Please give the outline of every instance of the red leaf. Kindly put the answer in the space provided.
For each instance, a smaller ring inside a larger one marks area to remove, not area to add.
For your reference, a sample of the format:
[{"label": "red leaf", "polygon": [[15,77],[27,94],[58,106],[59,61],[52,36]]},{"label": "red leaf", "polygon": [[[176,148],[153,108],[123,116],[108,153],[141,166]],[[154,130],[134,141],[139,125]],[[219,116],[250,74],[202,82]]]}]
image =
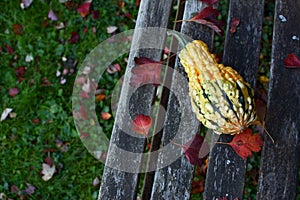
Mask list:
[{"label": "red leaf", "polygon": [[116,72],[121,71],[121,68],[119,64],[113,64],[115,65],[111,65],[107,68],[107,72],[110,74],[114,74]]},{"label": "red leaf", "polygon": [[300,61],[297,56],[293,54],[289,54],[288,56],[284,61],[285,67],[288,68],[300,68]]},{"label": "red leaf", "polygon": [[210,6],[204,8],[201,12],[192,18],[186,21],[192,21],[201,24],[205,25],[213,29],[217,34],[222,35],[224,34],[222,29],[221,28],[224,24],[224,22],[220,20],[217,20],[217,16],[219,15],[219,11]]},{"label": "red leaf", "polygon": [[19,81],[22,82],[20,81],[24,80],[26,69],[24,66],[21,66],[16,69],[15,70],[15,74]]},{"label": "red leaf", "polygon": [[78,42],[80,38],[79,34],[78,33],[73,31],[71,34],[71,36],[69,40],[68,40],[70,44],[74,44]]},{"label": "red leaf", "polygon": [[79,4],[75,2],[71,1],[67,1],[65,2],[65,6],[66,6],[68,10],[74,10],[78,8],[79,6]]},{"label": "red leaf", "polygon": [[106,112],[102,112],[101,114],[101,118],[102,120],[106,120],[110,119],[112,115],[110,113]]},{"label": "red leaf", "polygon": [[185,155],[191,164],[198,166],[202,165],[203,161],[203,158],[200,158],[199,155],[200,149],[203,143],[204,139],[203,137],[198,134],[195,134],[192,140],[191,140],[186,144],[182,146],[183,152],[184,150]]},{"label": "red leaf", "polygon": [[10,189],[11,194],[12,193],[15,193],[20,191],[18,187],[16,185],[12,185]]},{"label": "red leaf", "polygon": [[39,118],[34,118],[36,119],[32,119],[32,123],[37,124],[41,121],[40,120]]},{"label": "red leaf", "polygon": [[192,185],[192,189],[191,193],[194,194],[200,193],[204,191],[204,181],[205,180],[201,179],[197,181],[193,180]]},{"label": "red leaf", "polygon": [[218,2],[218,0],[200,0],[203,2],[210,5],[214,4]]},{"label": "red leaf", "polygon": [[130,81],[130,85],[134,87],[138,87],[144,84],[148,84],[150,83],[154,85],[155,86],[159,85],[161,82],[161,62],[155,61],[149,58],[141,57],[139,58],[134,58],[134,62],[138,65],[131,69],[132,76]]},{"label": "red leaf", "polygon": [[243,159],[247,159],[245,158],[252,156],[252,152],[259,152],[261,149],[262,144],[263,146],[263,141],[261,137],[257,134],[252,134],[252,132],[248,127],[246,130],[239,134],[236,134],[233,139],[230,143],[228,143],[235,151],[238,155],[240,155]]},{"label": "red leaf", "polygon": [[141,134],[145,136],[146,138],[148,135],[149,131],[152,124],[152,118],[149,116],[144,115],[142,114],[137,114],[131,123],[132,125],[132,130],[139,134]]},{"label": "red leaf", "polygon": [[44,159],[44,163],[48,164],[51,168],[54,164],[54,159],[49,156],[48,156]]},{"label": "red leaf", "polygon": [[92,19],[94,19],[95,20],[99,18],[100,14],[101,13],[97,10],[95,11],[94,9],[92,12]]},{"label": "red leaf", "polygon": [[10,53],[8,54],[12,54],[10,55],[14,54],[14,52],[11,46],[7,44],[6,45],[7,51]]},{"label": "red leaf", "polygon": [[22,35],[23,31],[23,26],[19,24],[13,24],[13,30],[14,34],[18,35]]},{"label": "red leaf", "polygon": [[42,78],[41,86],[49,86],[53,84],[45,77]]},{"label": "red leaf", "polygon": [[19,92],[18,88],[14,87],[14,88],[9,89],[9,95],[12,97],[16,96]]},{"label": "red leaf", "polygon": [[79,93],[80,97],[83,98],[90,98],[89,94],[87,92],[83,91],[84,92]]},{"label": "red leaf", "polygon": [[184,145],[178,144],[174,142],[170,141],[176,145],[179,145],[182,149],[186,157],[192,165],[201,166],[203,163],[204,159],[199,156],[200,152],[200,149],[203,144],[204,138],[198,134],[195,134],[191,140],[185,144]]},{"label": "red leaf", "polygon": [[238,27],[240,23],[240,19],[235,18],[233,19],[232,20],[230,24],[230,31],[229,29],[230,33],[235,33],[237,28]]},{"label": "red leaf", "polygon": [[88,116],[88,115],[87,111],[85,107],[81,105],[80,107],[80,111],[79,114],[80,112],[80,116],[83,120],[87,120]]},{"label": "red leaf", "polygon": [[80,13],[80,14],[83,18],[87,15],[89,14],[89,10],[91,5],[91,2],[90,1],[86,1],[82,3],[78,9],[77,7],[77,12]]}]

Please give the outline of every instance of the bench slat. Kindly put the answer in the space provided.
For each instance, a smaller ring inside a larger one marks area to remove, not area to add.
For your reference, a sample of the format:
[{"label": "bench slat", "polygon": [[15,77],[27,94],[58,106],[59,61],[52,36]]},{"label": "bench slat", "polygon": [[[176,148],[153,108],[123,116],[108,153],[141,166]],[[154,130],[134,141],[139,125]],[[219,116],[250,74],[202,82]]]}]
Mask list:
[{"label": "bench slat", "polygon": [[[131,136],[119,127],[131,127],[128,116],[133,117],[137,114],[141,114],[150,115],[152,100],[154,93],[154,87],[151,85],[143,86],[131,96],[127,94],[130,89],[129,83],[130,75],[130,70],[135,66],[134,57],[147,57],[156,60],[160,60],[162,51],[158,49],[138,49],[142,45],[148,45],[147,40],[145,42],[145,35],[141,34],[143,32],[135,31],[133,38],[134,49],[130,54],[125,74],[124,84],[122,90],[115,121],[110,143],[110,146],[106,162],[106,166],[102,178],[98,199],[118,199],[135,200],[137,196],[137,191],[139,180],[139,173],[131,173],[111,168],[107,166],[117,166],[123,164],[138,170],[142,167],[143,161],[142,155],[145,147],[145,139]],[[172,0],[154,1],[156,0],[150,0],[141,2],[136,28],[151,27],[157,27],[166,28],[167,26],[172,3]],[[151,38],[157,48],[163,49],[164,45],[165,33],[158,33],[155,38]],[[120,153],[120,148],[126,152],[139,153],[131,157],[127,157]]]},{"label": "bench slat", "polygon": [[[162,141],[162,145],[170,145],[169,140],[174,138],[174,137],[179,134],[183,137],[178,139],[184,144],[187,140],[192,139],[192,135],[199,132],[199,122],[192,111],[192,109],[187,91],[188,91],[188,84],[182,85],[181,79],[174,74],[173,73],[171,89],[168,105],[168,109],[166,115],[166,119],[163,132]],[[183,154],[180,158],[168,166],[160,169],[155,172],[154,182],[151,199],[155,200],[158,199],[168,199],[181,200],[190,199],[190,194],[194,168],[185,157]],[[212,47],[212,38],[213,32],[208,28],[192,22],[183,22],[181,32],[194,39],[201,39],[208,43]],[[190,0],[185,2],[185,7],[183,19],[189,19],[202,10],[204,6],[201,1],[195,0]],[[165,152],[159,155],[158,162],[165,160],[174,152],[182,153],[178,146],[173,145],[174,151],[170,152]],[[184,100],[183,98],[179,104],[178,97],[172,91],[177,90],[180,97],[180,95],[184,94]],[[183,68],[176,65],[175,67],[178,71],[183,72]],[[184,130],[178,128],[180,123],[182,127],[185,127]],[[187,118],[190,120],[184,122],[183,118]],[[178,76],[185,76],[184,72],[183,75]],[[186,112],[180,112],[184,110]]]},{"label": "bench slat", "polygon": [[[292,53],[300,57],[300,48],[299,44],[300,30],[299,22],[300,20],[300,2],[297,0],[277,0],[275,9],[273,39],[272,52],[271,73],[269,89],[268,109],[266,119],[266,128],[275,140],[275,145],[267,138],[266,139],[262,153],[258,191],[257,199],[271,200],[276,199],[296,199],[297,195],[297,176],[299,171],[300,149],[300,69],[286,69],[284,66],[284,59]],[[293,36],[299,37],[293,39]]]},{"label": "bench slat", "polygon": [[[259,56],[259,51],[261,36],[262,23],[264,2],[262,0],[248,1],[232,0],[230,3],[228,18],[227,30],[223,60],[222,64],[233,66],[253,87],[255,84],[258,68]],[[235,199],[233,198],[243,199],[243,195],[246,169],[246,161],[237,155],[229,145],[215,145],[210,153],[209,164],[205,186],[204,199],[215,199],[219,197],[226,197],[229,199]],[[236,18],[240,20],[240,23],[235,33],[230,33],[229,30],[231,21]],[[228,142],[232,140],[232,136],[224,135],[220,135],[220,141],[224,142]]]}]

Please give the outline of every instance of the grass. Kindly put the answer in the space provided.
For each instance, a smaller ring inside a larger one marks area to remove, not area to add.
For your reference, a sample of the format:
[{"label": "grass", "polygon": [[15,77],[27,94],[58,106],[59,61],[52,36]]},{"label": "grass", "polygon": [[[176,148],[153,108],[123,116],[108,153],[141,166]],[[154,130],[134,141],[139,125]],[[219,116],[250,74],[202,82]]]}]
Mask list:
[{"label": "grass", "polygon": [[[104,166],[91,155],[83,145],[74,126],[72,111],[71,95],[77,70],[87,54],[101,42],[111,36],[105,29],[110,26],[117,26],[119,32],[134,28],[134,20],[137,15],[136,0],[125,0],[123,5],[116,1],[94,0],[90,10],[99,11],[101,17],[94,19],[91,13],[83,18],[75,9],[84,2],[80,0],[73,1],[73,8],[57,1],[41,0],[34,0],[30,8],[21,9],[19,1],[1,0],[0,5],[0,78],[0,115],[5,108],[13,108],[13,112],[17,114],[13,119],[9,117],[0,123],[0,168],[1,172],[0,181],[0,194],[12,199],[96,199],[100,185],[92,183],[96,177],[101,180]],[[259,75],[268,77],[270,63],[272,30],[274,4],[268,1],[266,5],[263,32]],[[256,155],[249,160],[246,181],[245,198],[254,199],[256,195],[257,179],[255,175],[259,169],[259,156]],[[124,72],[125,64],[122,58],[115,62],[121,64],[122,71],[112,74],[104,73],[104,78],[99,83],[99,87],[103,89],[105,96],[109,97],[116,82]],[[50,157],[56,166],[56,172],[50,180],[46,181],[42,179],[42,164]],[[108,98],[97,103],[97,114],[103,111],[110,112],[110,99]],[[113,119],[104,120],[98,119],[108,137],[112,129]],[[216,35],[214,48],[217,54],[222,54],[224,40]],[[228,1],[222,1],[219,8],[222,15],[221,19],[226,20]],[[47,17],[51,7],[58,17],[58,21],[51,21]],[[19,92],[14,98],[8,93],[11,88],[17,88]],[[62,76],[57,76],[58,70],[61,74],[64,69],[76,71]],[[68,42],[74,31],[77,38],[73,43]],[[31,193],[25,190],[29,188],[28,184],[35,186],[35,191]],[[33,61],[26,63],[26,56],[32,56]],[[64,28],[59,30],[55,27],[64,22]],[[196,199],[201,198],[202,194],[198,193],[192,197]],[[20,75],[21,69],[26,69],[25,75]],[[9,53],[8,45],[14,51]],[[129,11],[133,18],[123,16],[129,16]],[[267,83],[263,84],[267,89]]]},{"label": "grass", "polygon": [[[69,9],[63,4],[58,1],[46,1],[34,0],[30,7],[22,10],[19,1],[4,0],[0,2],[0,39],[1,55],[0,59],[1,67],[0,73],[1,113],[6,108],[13,108],[13,112],[17,114],[15,118],[7,117],[0,125],[0,153],[1,157],[0,164],[1,173],[0,182],[0,193],[8,198],[53,199],[96,199],[99,185],[94,186],[93,181],[97,176],[100,180],[103,169],[103,165],[90,155],[81,142],[75,129],[71,109],[71,98],[74,80],[76,75],[76,68],[90,51],[103,40],[110,37],[106,30],[108,26],[118,26],[120,32],[134,27],[134,21],[123,16],[126,12],[131,11],[134,19],[136,18],[137,8],[133,0],[125,1],[125,5],[119,5],[117,1],[96,1],[92,3],[91,10],[98,10],[101,18],[93,19],[91,14],[83,18],[74,8]],[[47,157],[53,158],[56,168],[56,172],[50,180],[44,181],[41,174],[42,164]],[[64,76],[66,83],[62,84],[62,76],[57,77],[57,71],[61,72],[65,69],[75,70],[75,73],[69,73]],[[59,21],[52,21],[46,18],[51,7],[57,16]],[[76,32],[81,38],[73,44],[69,42],[72,32]],[[26,68],[24,77],[14,73],[22,66]],[[9,90],[16,87],[20,93],[13,97],[9,95]],[[35,187],[35,191],[31,194],[23,190],[28,189],[27,183]],[[58,31],[56,27],[61,21],[66,27]],[[30,62],[25,61],[26,55],[31,55],[34,60]],[[102,102],[99,109],[107,106],[109,102]],[[8,53],[7,44],[13,49],[13,53]],[[115,78],[107,78],[108,83],[114,81]],[[84,1],[73,1],[79,5]],[[111,127],[111,122],[107,127],[108,132]],[[64,63],[63,58],[68,59]]]}]

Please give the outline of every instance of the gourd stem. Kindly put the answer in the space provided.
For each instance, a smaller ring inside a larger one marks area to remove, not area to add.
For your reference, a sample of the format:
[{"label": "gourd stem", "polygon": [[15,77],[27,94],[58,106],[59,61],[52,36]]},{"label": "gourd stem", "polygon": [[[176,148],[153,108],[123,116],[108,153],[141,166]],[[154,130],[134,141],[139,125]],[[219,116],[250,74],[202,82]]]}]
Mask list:
[{"label": "gourd stem", "polygon": [[184,39],[184,35],[176,31],[172,30],[168,30],[167,33],[167,34],[175,37],[178,41],[181,46],[182,44],[182,48],[184,48],[189,42],[185,37]]}]

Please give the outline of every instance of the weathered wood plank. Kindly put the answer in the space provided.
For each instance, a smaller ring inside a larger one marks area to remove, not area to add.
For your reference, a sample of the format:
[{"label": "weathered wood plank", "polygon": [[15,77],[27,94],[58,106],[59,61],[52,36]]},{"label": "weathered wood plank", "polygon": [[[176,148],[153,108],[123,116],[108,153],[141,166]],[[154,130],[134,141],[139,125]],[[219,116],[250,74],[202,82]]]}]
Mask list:
[{"label": "weathered wood plank", "polygon": [[300,57],[300,48],[299,44],[300,30],[299,22],[300,18],[300,1],[296,0],[277,0],[275,10],[272,52],[271,71],[271,75],[269,87],[269,93],[268,106],[266,120],[266,128],[275,140],[275,144],[271,143],[267,137],[266,139],[262,153],[257,199],[269,200],[296,199],[297,195],[297,177],[299,169],[300,151],[300,69],[286,69],[284,66],[284,60],[291,52]]},{"label": "weathered wood plank", "polygon": [[[147,85],[140,88],[130,97],[128,90],[132,90],[129,85],[130,75],[131,68],[135,66],[134,61],[134,57],[148,57],[157,60],[161,60],[162,50],[164,45],[165,33],[164,31],[150,34],[145,33],[137,28],[152,27],[157,27],[166,28],[167,26],[172,3],[172,0],[165,0],[159,1],[153,0],[141,1],[140,8],[137,21],[136,28],[133,38],[133,43],[129,58],[122,90],[117,112],[114,126],[111,138],[109,151],[106,161],[106,165],[102,179],[98,199],[119,199],[134,200],[136,199],[139,175],[139,170],[142,166],[143,160],[143,155],[145,143],[145,139],[143,138],[134,137],[128,130],[123,130],[122,127],[131,127],[129,117],[133,117],[137,114],[142,114],[149,115],[151,110],[151,105],[154,92],[154,87],[150,85]],[[126,166],[124,170],[120,169],[115,169],[123,166]],[[149,47],[145,49],[141,49],[138,47]],[[125,156],[123,152],[127,152]]]},{"label": "weathered wood plank", "polygon": [[[259,52],[263,15],[264,1],[261,0],[251,1],[230,0],[230,4],[228,18],[224,53],[223,60],[224,65],[229,65],[236,69],[252,86],[254,86],[258,69],[259,56]],[[209,164],[205,186],[204,199],[215,199],[219,197],[226,197],[229,199],[235,199],[233,198],[243,199],[243,195],[246,167],[246,161],[237,155],[230,146],[224,145],[215,145],[210,154],[209,160]],[[235,33],[230,33],[229,30],[231,21],[236,18],[240,20],[240,24]],[[230,142],[233,136],[221,135],[219,141],[226,142]]]},{"label": "weathered wood plank", "polygon": [[[150,151],[154,152],[159,150],[161,146],[161,140],[163,132],[163,128],[161,127],[165,120],[165,112],[168,108],[168,102],[170,93],[170,89],[164,86],[160,98],[160,106],[158,109],[154,127]],[[152,166],[156,166],[158,161],[158,154],[150,154],[148,159],[147,172],[145,175],[142,191],[142,195],[141,200],[147,200],[151,198],[151,195],[154,181],[155,171],[151,171],[150,168]],[[165,68],[165,74],[164,79],[162,85],[166,86],[167,85],[171,85],[172,79],[172,68]],[[175,19],[177,20],[183,18],[184,8],[185,4],[178,0],[177,4],[178,8],[177,10]],[[167,67],[173,67],[176,59],[176,56],[168,59]],[[181,23],[175,23],[173,29],[173,30],[180,31],[181,27]]]},{"label": "weathered wood plank", "polygon": [[[190,199],[191,184],[193,176],[193,167],[182,154],[180,147],[169,143],[171,139],[183,144],[193,137],[191,136],[198,132],[199,122],[192,111],[190,100],[188,93],[188,87],[184,70],[182,66],[177,66],[176,64],[175,69],[180,73],[173,73],[171,89],[165,123],[163,133],[162,142],[163,146],[171,145],[170,150],[162,152],[159,156],[158,162],[158,166],[163,166],[165,160],[171,159],[174,154],[179,154],[179,158],[171,164],[156,171],[154,179],[154,182],[151,199],[155,200],[158,199],[176,199],[181,200]],[[208,28],[195,23],[187,22],[183,22],[181,32],[195,39],[201,39],[208,43],[209,46],[212,46],[212,38],[213,32]],[[204,8],[204,4],[197,0],[190,0],[185,2],[185,7],[183,19],[189,19]],[[177,91],[175,95],[174,91]]]}]

